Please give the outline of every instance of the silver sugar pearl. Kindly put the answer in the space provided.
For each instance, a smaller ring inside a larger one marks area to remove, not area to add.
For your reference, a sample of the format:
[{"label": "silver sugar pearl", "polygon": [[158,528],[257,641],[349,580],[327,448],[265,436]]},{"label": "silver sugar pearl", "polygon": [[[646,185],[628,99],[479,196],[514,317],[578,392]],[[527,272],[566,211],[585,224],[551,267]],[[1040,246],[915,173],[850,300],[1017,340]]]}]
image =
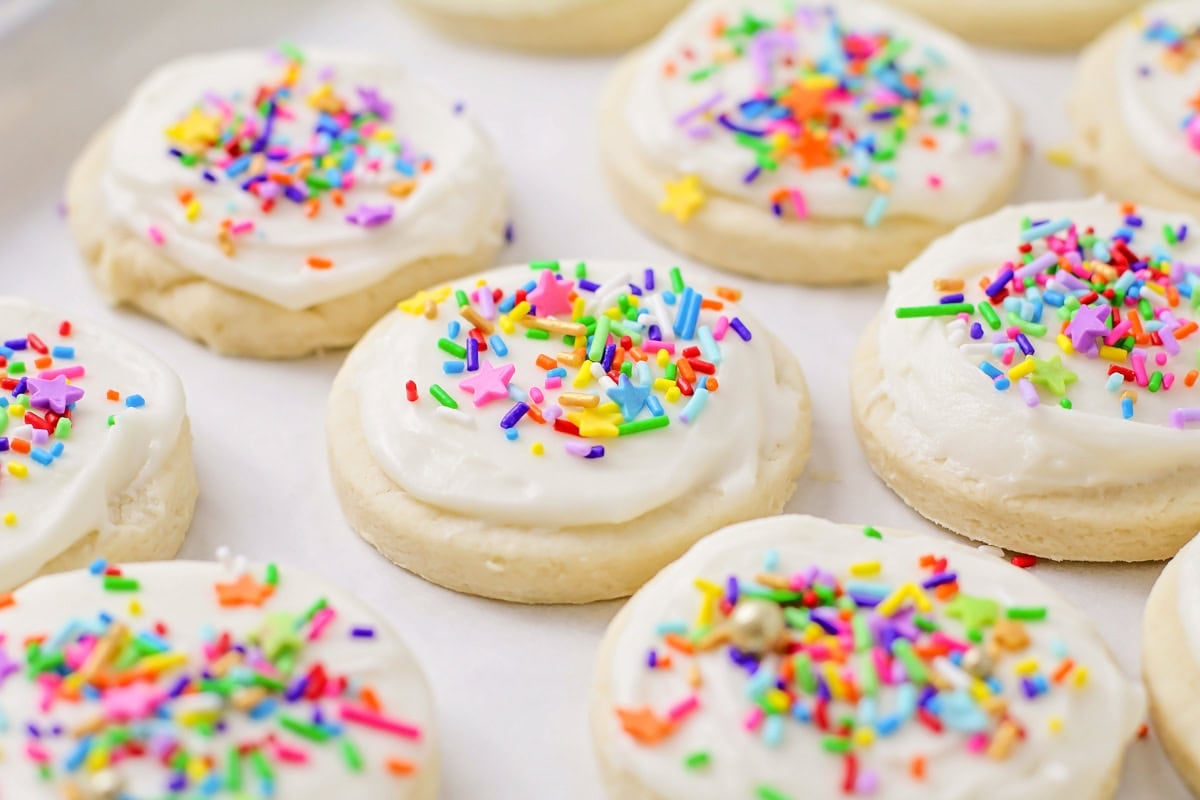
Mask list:
[{"label": "silver sugar pearl", "polygon": [[773,650],[785,630],[785,620],[782,609],[778,604],[769,601],[751,598],[744,598],[739,600],[728,620],[728,627],[731,643],[739,649],[745,652],[761,655]]},{"label": "silver sugar pearl", "polygon": [[961,668],[976,678],[984,679],[991,675],[993,668],[992,660],[982,647],[971,647],[964,652],[960,663]]}]

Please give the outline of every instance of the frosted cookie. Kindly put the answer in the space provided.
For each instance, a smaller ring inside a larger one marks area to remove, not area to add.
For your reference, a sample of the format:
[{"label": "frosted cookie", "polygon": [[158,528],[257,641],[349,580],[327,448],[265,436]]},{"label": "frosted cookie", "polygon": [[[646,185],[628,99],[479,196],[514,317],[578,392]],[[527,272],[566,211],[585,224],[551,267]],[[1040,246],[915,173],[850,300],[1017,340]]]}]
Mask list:
[{"label": "frosted cookie", "polygon": [[1070,110],[1076,136],[1075,159],[1091,186],[1111,196],[1200,216],[1200,118],[1197,114],[1196,96],[1200,78],[1200,2],[1160,2],[1115,25],[1083,54],[1072,91]]},{"label": "frosted cookie", "polygon": [[1142,668],[1150,702],[1150,710],[1154,731],[1176,769],[1194,794],[1200,794],[1200,745],[1195,736],[1197,717],[1200,712],[1200,620],[1196,617],[1200,608],[1200,544],[1193,540],[1167,565],[1155,584],[1147,601],[1143,626]]},{"label": "frosted cookie", "polygon": [[133,305],[224,354],[289,358],[351,344],[399,298],[436,281],[472,272],[490,263],[503,240],[505,203],[502,174],[490,145],[461,107],[433,94],[397,64],[350,53],[286,49],[274,54],[234,51],[185,58],[160,67],[136,91],[126,107],[91,142],[72,170],[68,188],[70,225],[96,284],[112,302]]},{"label": "frosted cookie", "polygon": [[179,550],[193,515],[197,489],[183,389],[177,376],[167,365],[137,345],[89,324],[15,297],[0,297],[0,592],[10,590],[41,573],[82,567],[98,556],[134,560],[170,559]]},{"label": "frosted cookie", "polygon": [[877,280],[915,256],[932,239],[968,219],[1001,206],[1016,180],[1021,157],[1018,124],[1012,107],[964,44],[924,23],[877,4],[844,0],[800,5],[790,12],[776,0],[701,0],[669,26],[652,44],[623,63],[610,81],[602,108],[601,151],[612,191],[629,219],[672,247],[716,266],[772,280],[820,284],[841,284]]},{"label": "frosted cookie", "polygon": [[916,13],[964,38],[978,43],[1008,47],[1055,50],[1072,50],[1087,44],[1107,26],[1144,4],[1147,0],[1059,0],[1049,3],[1038,0],[955,0],[949,3],[942,0],[887,0],[891,5]]},{"label": "frosted cookie", "polygon": [[1143,691],[1122,675],[1087,618],[1031,574],[972,548],[920,535],[840,525],[812,517],[784,516],[735,525],[704,539],[635,594],[610,625],[601,649],[592,700],[594,742],[608,796],[625,800],[812,799],[870,796],[934,800],[955,798],[1109,798],[1116,788],[1124,751],[1143,721]]},{"label": "frosted cookie", "polygon": [[688,5],[691,0],[405,0],[406,4],[428,22],[449,35],[476,42],[539,52],[571,54],[587,54],[625,50],[648,39]]},{"label": "frosted cookie", "polygon": [[1169,558],[1200,528],[1200,495],[1194,489],[1200,470],[1200,388],[1195,387],[1200,340],[1194,315],[1200,247],[1189,233],[1197,224],[1189,217],[1096,200],[1018,206],[966,225],[936,243],[893,279],[881,315],[861,339],[853,368],[852,403],[858,434],[873,468],[915,510],[959,534],[1036,556],[1087,561],[1137,561]]},{"label": "frosted cookie", "polygon": [[687,281],[677,268],[655,270],[618,262],[538,262],[493,270],[451,286],[420,292],[375,326],[350,354],[332,388],[327,429],[333,480],[350,525],[387,558],[435,583],[462,592],[525,603],[586,602],[628,595],[699,538],[724,524],[781,511],[808,456],[811,422],[806,387],[798,363],[782,344],[738,307],[739,291]]},{"label": "frosted cookie", "polygon": [[217,797],[318,800],[339,794],[359,800],[433,800],[438,782],[431,695],[414,657],[383,620],[351,595],[297,570],[270,565],[246,567],[240,559],[223,563],[183,561],[113,567],[99,561],[92,568],[38,579],[16,592],[0,616],[0,786],[14,798],[51,797],[84,800]]}]

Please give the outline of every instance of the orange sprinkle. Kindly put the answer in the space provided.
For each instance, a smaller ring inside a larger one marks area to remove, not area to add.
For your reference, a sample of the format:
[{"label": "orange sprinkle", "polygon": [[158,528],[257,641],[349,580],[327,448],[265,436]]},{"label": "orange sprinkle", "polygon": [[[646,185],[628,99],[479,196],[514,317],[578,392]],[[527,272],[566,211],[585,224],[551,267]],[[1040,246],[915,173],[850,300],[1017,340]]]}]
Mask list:
[{"label": "orange sprinkle", "polygon": [[21,439],[13,439],[10,443],[10,448],[18,453],[27,454],[30,452],[31,446],[28,440]]},{"label": "orange sprinkle", "polygon": [[1181,340],[1194,333],[1199,327],[1195,321],[1188,321],[1173,332],[1174,337],[1178,340]]},{"label": "orange sprinkle", "polygon": [[926,135],[920,138],[920,145],[928,149],[937,149],[937,142],[934,137]]},{"label": "orange sprinkle", "polygon": [[705,383],[705,387],[708,391],[712,392],[716,391],[719,387],[718,380],[714,377],[708,377]]},{"label": "orange sprinkle", "polygon": [[385,762],[385,766],[391,774],[399,776],[406,776],[411,774],[416,771],[416,767],[412,762],[396,757],[389,757]]},{"label": "orange sprinkle", "polygon": [[15,601],[14,595],[10,592],[0,593],[0,610],[14,605]]},{"label": "orange sprinkle", "polygon": [[530,419],[539,424],[545,424],[545,419],[541,409],[530,403],[527,413]]},{"label": "orange sprinkle", "polygon": [[49,367],[52,363],[52,358],[48,356],[38,357],[34,362],[35,366],[40,369],[45,369]]},{"label": "orange sprinkle", "polygon": [[180,204],[186,205],[191,202],[194,197],[193,192],[189,189],[180,189],[177,193],[177,198]]},{"label": "orange sprinkle", "polygon": [[320,207],[320,202],[318,198],[314,197],[308,200],[305,204],[305,216],[309,218],[314,218],[319,213]]},{"label": "orange sprinkle", "polygon": [[722,286],[715,286],[714,291],[718,297],[731,302],[736,302],[740,300],[742,296],[742,292],[739,290],[734,288]]},{"label": "orange sprinkle", "polygon": [[720,310],[724,308],[724,303],[720,301],[706,298],[702,300],[701,307],[703,309],[716,310]]},{"label": "orange sprinkle", "polygon": [[1137,732],[1137,738],[1144,738],[1148,735],[1149,731],[1148,724],[1144,723],[1140,725],[1140,726]]},{"label": "orange sprinkle", "polygon": [[674,649],[686,654],[690,654],[694,653],[694,647],[690,641],[676,633],[669,633],[664,636],[665,644]]},{"label": "orange sprinkle", "polygon": [[1122,203],[1121,207],[1122,213],[1126,215],[1133,214],[1135,210],[1136,206],[1134,204],[1126,202],[1127,203]]},{"label": "orange sprinkle", "polygon": [[915,780],[923,780],[926,773],[926,762],[924,756],[918,755],[911,759],[909,767],[910,773]]},{"label": "orange sprinkle", "polygon": [[947,601],[953,598],[958,593],[958,586],[956,582],[938,585],[934,590],[936,598],[943,601]]},{"label": "orange sprinkle", "polygon": [[1189,371],[1185,377],[1184,382],[1187,387],[1193,387],[1198,377],[1200,377],[1200,371],[1195,370]]},{"label": "orange sprinkle", "polygon": [[672,660],[669,654],[664,653],[658,657],[656,664],[656,668],[660,670],[665,670],[670,669],[673,665]]},{"label": "orange sprinkle", "polygon": [[1052,680],[1056,683],[1061,683],[1076,664],[1071,658],[1065,658],[1055,670],[1052,674]]},{"label": "orange sprinkle", "polygon": [[334,189],[330,191],[330,195],[333,200],[334,204],[340,207],[344,205],[344,198],[342,193],[340,189]]},{"label": "orange sprinkle", "polygon": [[932,566],[936,561],[935,557],[931,554],[924,554],[919,559],[919,566],[925,568]]},{"label": "orange sprinkle", "polygon": [[293,178],[289,173],[276,171],[268,172],[268,180],[275,183],[283,185],[289,185],[293,182]]},{"label": "orange sprinkle", "polygon": [[393,182],[388,185],[387,190],[388,194],[395,197],[406,198],[413,192],[416,187],[415,181],[409,180],[399,180]]},{"label": "orange sprinkle", "polygon": [[1177,289],[1174,284],[1166,284],[1166,295],[1169,306],[1176,307],[1179,305],[1180,297]]},{"label": "orange sprinkle", "polygon": [[536,360],[536,365],[547,371],[557,367],[557,361],[546,354],[539,354]]},{"label": "orange sprinkle", "polygon": [[360,699],[364,706],[375,712],[381,711],[382,707],[377,694],[371,687],[367,686],[361,689],[360,694]]},{"label": "orange sprinkle", "polygon": [[314,269],[328,269],[332,267],[333,263],[331,259],[315,256],[309,256],[306,262],[308,266]]},{"label": "orange sprinkle", "polygon": [[686,359],[681,358],[676,361],[678,375],[690,384],[694,384],[696,380],[696,375],[691,365]]},{"label": "orange sprinkle", "polygon": [[644,744],[654,744],[666,738],[672,733],[674,726],[670,720],[658,717],[647,705],[639,708],[614,708],[624,730],[637,741]]},{"label": "orange sprinkle", "polygon": [[119,401],[121,396],[119,392],[112,389],[108,389],[106,395],[106,399],[113,401]]}]

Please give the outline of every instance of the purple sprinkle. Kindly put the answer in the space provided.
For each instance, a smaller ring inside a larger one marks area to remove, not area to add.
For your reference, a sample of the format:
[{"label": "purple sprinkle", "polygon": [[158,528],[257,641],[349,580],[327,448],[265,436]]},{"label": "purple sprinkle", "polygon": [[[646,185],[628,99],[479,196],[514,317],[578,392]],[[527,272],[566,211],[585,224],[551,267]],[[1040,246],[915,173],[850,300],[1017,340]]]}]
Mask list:
[{"label": "purple sprinkle", "polygon": [[594,459],[604,457],[605,453],[605,448],[599,444],[591,447],[588,453],[584,457],[588,459]]},{"label": "purple sprinkle", "polygon": [[466,370],[472,372],[477,371],[479,367],[479,360],[478,356],[479,350],[478,341],[473,337],[468,337],[467,344]]},{"label": "purple sprinkle", "polygon": [[505,227],[504,236],[506,244],[510,244],[514,241],[515,235],[515,230],[514,225],[510,220]]},{"label": "purple sprinkle", "polygon": [[964,295],[961,293],[952,294],[946,295],[940,298],[939,302],[940,304],[961,303],[964,299]]},{"label": "purple sprinkle", "polygon": [[657,655],[656,651],[652,649],[653,650],[648,651],[647,656],[646,662],[648,667],[652,669],[656,667],[657,663]]},{"label": "purple sprinkle", "polygon": [[644,272],[644,278],[643,283],[646,291],[653,291],[655,287],[655,274],[653,269],[647,268]]},{"label": "purple sprinkle", "polygon": [[984,330],[982,324],[978,322],[972,324],[970,331],[970,335],[972,339],[977,340],[981,339],[984,334]]},{"label": "purple sprinkle", "polygon": [[953,582],[957,579],[957,574],[952,572],[944,572],[932,576],[922,583],[923,588],[929,590],[941,585]]},{"label": "purple sprinkle", "polygon": [[654,341],[661,341],[662,334],[658,324],[651,324],[647,330],[647,339]]},{"label": "purple sprinkle", "polygon": [[605,372],[612,370],[613,359],[615,358],[616,344],[610,343],[605,346],[602,362],[602,366]]},{"label": "purple sprinkle", "polygon": [[593,294],[601,285],[586,279],[580,279],[577,283],[577,287],[579,290],[586,291]]},{"label": "purple sprinkle", "polygon": [[363,227],[375,227],[391,221],[394,211],[393,206],[389,204],[382,204],[374,207],[368,204],[360,204],[354,212],[346,216],[346,220],[352,224],[359,225]]},{"label": "purple sprinkle", "polygon": [[514,427],[529,410],[529,405],[523,402],[517,402],[504,416],[500,422],[501,429],[509,429]]},{"label": "purple sprinkle", "polygon": [[287,702],[296,702],[306,691],[308,684],[308,678],[306,674],[294,681],[286,690],[284,697]]},{"label": "purple sprinkle", "polygon": [[356,626],[351,629],[351,636],[355,638],[375,638],[375,631],[373,628],[366,626]]},{"label": "purple sprinkle", "polygon": [[985,289],[985,294],[990,297],[993,297],[1001,292],[1008,283],[1012,280],[1014,273],[1011,268],[1005,268],[1001,274]]},{"label": "purple sprinkle", "polygon": [[736,576],[731,575],[727,578],[726,587],[726,598],[731,605],[736,605],[740,597],[740,586]]},{"label": "purple sprinkle", "polygon": [[641,288],[636,285],[637,284],[629,283],[628,287],[631,293],[635,296],[642,296],[643,292]]},{"label": "purple sprinkle", "polygon": [[27,349],[27,340],[23,337],[18,339],[5,340],[4,345],[10,349],[19,351]]},{"label": "purple sprinkle", "polygon": [[1025,403],[1028,407],[1033,408],[1039,405],[1040,401],[1039,397],[1035,388],[1028,378],[1021,378],[1018,382],[1018,387]]},{"label": "purple sprinkle", "polygon": [[730,321],[729,325],[738,335],[743,341],[748,342],[752,340],[752,335],[750,331],[739,318],[735,317]]},{"label": "purple sprinkle", "polygon": [[1023,353],[1028,356],[1033,354],[1035,351],[1033,346],[1025,334],[1019,333],[1015,338],[1016,343]]}]

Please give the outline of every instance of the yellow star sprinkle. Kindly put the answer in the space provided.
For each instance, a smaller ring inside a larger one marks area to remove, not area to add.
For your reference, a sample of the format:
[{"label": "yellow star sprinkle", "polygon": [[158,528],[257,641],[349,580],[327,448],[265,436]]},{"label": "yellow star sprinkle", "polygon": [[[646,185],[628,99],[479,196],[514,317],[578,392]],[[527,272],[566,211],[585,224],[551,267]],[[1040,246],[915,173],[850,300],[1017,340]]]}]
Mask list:
[{"label": "yellow star sprinkle", "polygon": [[193,107],[186,118],[167,128],[166,135],[174,142],[189,147],[205,148],[218,140],[220,131],[218,118],[205,113]]},{"label": "yellow star sprinkle", "polygon": [[618,405],[614,403],[606,403],[595,408],[584,409],[567,415],[568,420],[577,425],[581,436],[585,438],[595,438],[614,437],[619,434],[617,425],[624,421]]},{"label": "yellow star sprinkle", "polygon": [[698,178],[694,175],[687,175],[675,182],[668,181],[664,185],[665,194],[658,207],[659,211],[665,213],[673,215],[680,223],[685,223],[705,204],[706,196]]},{"label": "yellow star sprinkle", "polygon": [[442,287],[431,292],[423,290],[419,291],[411,297],[398,303],[398,308],[408,314],[419,315],[424,313],[427,302],[432,302],[436,305],[442,303],[451,295],[451,287]]}]

